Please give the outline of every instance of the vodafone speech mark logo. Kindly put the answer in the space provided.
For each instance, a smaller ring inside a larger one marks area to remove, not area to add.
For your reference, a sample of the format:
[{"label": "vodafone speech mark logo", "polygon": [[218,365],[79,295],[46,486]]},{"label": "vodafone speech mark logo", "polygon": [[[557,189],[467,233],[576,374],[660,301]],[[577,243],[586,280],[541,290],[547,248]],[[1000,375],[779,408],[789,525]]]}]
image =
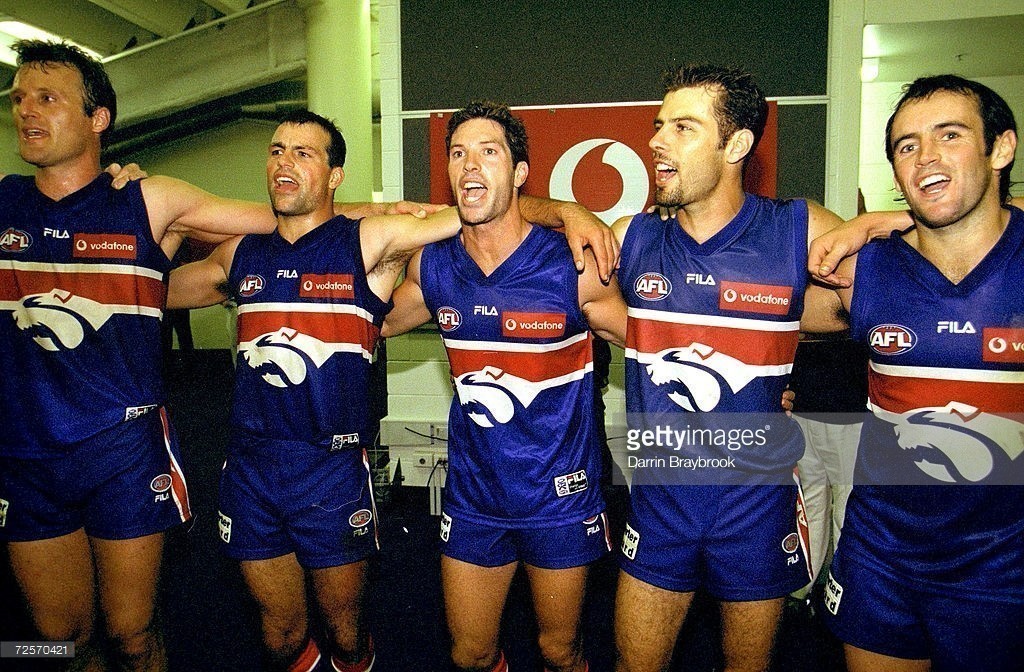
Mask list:
[{"label": "vodafone speech mark logo", "polygon": [[502,336],[508,338],[547,338],[563,336],[565,332],[566,315],[562,313],[543,313],[503,311],[501,316],[502,322]]},{"label": "vodafone speech mark logo", "polygon": [[120,234],[75,234],[73,242],[73,257],[78,258],[109,258],[132,259],[137,258],[137,245],[136,236]]},{"label": "vodafone speech mark logo", "polygon": [[436,320],[440,329],[444,332],[450,332],[455,330],[461,325],[462,317],[460,313],[457,309],[447,306],[443,306],[437,310]]},{"label": "vodafone speech mark logo", "polygon": [[589,153],[601,147],[605,147],[601,157],[601,162],[615,169],[621,178],[621,193],[613,205],[601,211],[595,211],[594,215],[610,226],[618,218],[634,214],[643,210],[649,194],[649,176],[644,162],[633,149],[621,142],[607,138],[594,138],[577,143],[564,152],[554,165],[549,180],[549,194],[552,199],[578,202],[591,209],[595,209],[593,204],[607,198],[607,192],[610,186],[607,181],[590,179],[574,185],[574,177],[580,164]]},{"label": "vodafone speech mark logo", "polygon": [[982,333],[983,350],[982,359],[987,362],[1014,363],[1024,363],[1024,328],[983,328]]},{"label": "vodafone speech mark logo", "polygon": [[306,298],[354,299],[353,274],[303,274],[300,279],[299,297]]},{"label": "vodafone speech mark logo", "polygon": [[719,308],[724,310],[739,311],[776,315],[784,315],[789,312],[792,296],[792,287],[723,281],[720,286],[720,295]]},{"label": "vodafone speech mark logo", "polygon": [[868,344],[873,351],[881,355],[898,355],[910,351],[917,343],[917,336],[912,330],[901,325],[893,324],[881,324],[871,329],[868,335]]}]

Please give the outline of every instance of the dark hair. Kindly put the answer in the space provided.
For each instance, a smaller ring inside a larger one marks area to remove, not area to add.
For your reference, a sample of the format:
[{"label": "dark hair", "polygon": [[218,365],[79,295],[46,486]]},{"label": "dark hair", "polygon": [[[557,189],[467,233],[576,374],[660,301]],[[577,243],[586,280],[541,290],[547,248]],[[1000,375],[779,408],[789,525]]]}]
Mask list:
[{"label": "dark hair", "polygon": [[52,64],[60,65],[76,69],[80,73],[83,83],[83,106],[85,115],[91,118],[98,108],[105,108],[109,111],[110,119],[108,126],[100,135],[101,144],[105,143],[113,129],[117,113],[116,93],[102,64],[77,47],[63,42],[23,39],[15,42],[10,46],[17,55],[17,64],[19,68],[26,65],[37,64],[43,69]]},{"label": "dark hair", "polygon": [[464,108],[455,112],[448,121],[446,139],[446,150],[450,150],[452,137],[456,129],[465,122],[477,118],[489,119],[501,125],[504,130],[505,139],[511,154],[513,168],[520,162],[529,163],[528,152],[528,139],[524,124],[519,118],[514,116],[507,105],[486,101],[473,101]]},{"label": "dark hair", "polygon": [[[1013,113],[1004,99],[991,89],[983,84],[954,75],[949,74],[919,78],[904,86],[902,95],[887,122],[885,132],[885,152],[891,165],[894,160],[894,149],[891,136],[895,116],[906,103],[925,99],[937,92],[946,91],[974,99],[978,106],[979,114],[983,122],[983,132],[986,156],[991,155],[996,138],[1008,130],[1016,131],[1016,125]],[[999,188],[1000,202],[1005,204],[1009,199],[1010,176],[1014,161],[1012,158],[1010,163],[1000,170]]]},{"label": "dark hair", "polygon": [[743,129],[750,130],[754,137],[753,145],[744,160],[744,164],[753,154],[763,134],[768,114],[768,105],[763,93],[750,74],[736,68],[706,64],[687,64],[665,73],[664,82],[666,94],[685,88],[704,87],[717,93],[714,111],[720,134],[720,149],[724,147],[734,133]]},{"label": "dark hair", "polygon": [[346,144],[342,134],[333,121],[322,116],[307,110],[298,110],[287,113],[280,121],[281,125],[286,123],[300,125],[312,123],[321,127],[329,135],[329,141],[326,148],[328,165],[332,168],[337,167],[343,167],[346,156]]}]

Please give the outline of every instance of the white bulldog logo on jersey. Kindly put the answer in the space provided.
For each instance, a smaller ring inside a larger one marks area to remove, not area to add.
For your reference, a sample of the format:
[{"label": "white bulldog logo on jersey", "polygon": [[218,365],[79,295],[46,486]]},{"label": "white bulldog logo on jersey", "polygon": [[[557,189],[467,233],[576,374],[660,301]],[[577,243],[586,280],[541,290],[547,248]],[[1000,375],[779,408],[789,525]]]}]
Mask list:
[{"label": "white bulldog logo on jersey", "polygon": [[110,318],[114,311],[108,306],[61,289],[54,289],[45,294],[35,294],[23,297],[13,312],[13,317],[18,328],[29,333],[34,341],[42,348],[49,351],[58,351],[62,349],[74,349],[82,343],[86,335],[85,324],[89,325],[95,332]]},{"label": "white bulldog logo on jersey", "polygon": [[1001,450],[1013,461],[1024,451],[1024,425],[1011,419],[979,411],[976,407],[951,401],[945,407],[913,409],[894,420],[894,428],[899,445],[903,450],[920,452],[920,457],[914,462],[923,472],[937,480],[949,483],[964,482],[978,482],[991,475],[994,465],[993,450]]},{"label": "white bulldog logo on jersey", "polygon": [[755,379],[767,375],[780,375],[776,367],[754,366],[717,351],[713,347],[695,342],[684,348],[671,348],[658,352],[647,363],[646,368],[653,384],[660,386],[667,386],[669,398],[683,409],[691,412],[715,410],[721,400],[723,393],[723,380],[734,395]]},{"label": "white bulldog logo on jersey", "polygon": [[455,379],[456,392],[463,407],[467,407],[467,414],[477,425],[488,428],[493,427],[495,423],[504,424],[510,421],[515,413],[514,397],[524,408],[529,406],[536,397],[547,385],[540,383],[535,383],[506,372],[497,367],[487,366],[483,370],[464,373]]},{"label": "white bulldog logo on jersey", "polygon": [[308,368],[306,361],[307,357],[319,369],[335,351],[333,347],[316,338],[283,326],[275,332],[263,334],[250,341],[239,344],[239,350],[245,361],[251,368],[261,372],[262,379],[273,386],[282,388],[300,384],[306,379]]}]

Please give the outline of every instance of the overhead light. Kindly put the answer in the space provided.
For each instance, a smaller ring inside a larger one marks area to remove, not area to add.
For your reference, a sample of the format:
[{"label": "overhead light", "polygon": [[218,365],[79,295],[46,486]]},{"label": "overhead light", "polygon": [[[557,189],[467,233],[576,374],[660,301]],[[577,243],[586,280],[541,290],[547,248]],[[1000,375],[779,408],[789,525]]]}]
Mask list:
[{"label": "overhead light", "polygon": [[861,77],[861,82],[871,82],[876,80],[879,74],[879,58],[862,58]]},{"label": "overhead light", "polygon": [[21,22],[8,20],[9,21],[0,21],[0,61],[11,66],[16,66],[17,54],[11,49],[11,45],[15,42],[22,39],[34,39],[48,41],[62,41],[78,47],[92,57],[98,60],[102,59],[102,55],[92,50],[49,32]]}]

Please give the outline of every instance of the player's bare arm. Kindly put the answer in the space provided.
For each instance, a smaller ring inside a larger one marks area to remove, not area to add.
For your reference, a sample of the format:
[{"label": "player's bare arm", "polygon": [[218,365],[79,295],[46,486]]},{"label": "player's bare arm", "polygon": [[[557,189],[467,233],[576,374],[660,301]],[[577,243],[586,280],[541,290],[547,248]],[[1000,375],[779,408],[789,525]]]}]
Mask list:
[{"label": "player's bare arm", "polygon": [[808,257],[808,269],[814,278],[833,286],[840,287],[849,286],[851,279],[834,271],[844,257],[855,253],[871,239],[886,237],[893,231],[905,230],[914,224],[909,211],[890,211],[865,213],[812,239]]},{"label": "player's bare arm", "polygon": [[577,270],[581,271],[585,268],[586,258],[583,251],[585,247],[590,247],[597,262],[600,277],[606,281],[611,277],[612,272],[617,265],[619,252],[618,243],[605,224],[584,207],[574,202],[559,201],[520,194],[518,200],[520,211],[524,219],[547,228],[563,228],[572,253]]},{"label": "player's bare arm", "polygon": [[[834,288],[811,280],[805,292],[803,313],[801,317],[801,330],[808,332],[832,332],[841,331],[848,328],[847,315]],[[808,200],[808,239],[814,241],[843,225],[841,218],[818,204]]]},{"label": "player's bare arm", "polygon": [[395,215],[368,217],[360,221],[360,242],[368,283],[376,295],[383,300],[388,300],[402,271],[414,253],[426,244],[445,239],[457,234],[462,224],[455,208],[445,208],[420,220],[412,215]]},{"label": "player's bare arm", "polygon": [[608,283],[603,282],[599,276],[592,258],[579,277],[578,288],[580,307],[592,331],[602,338],[620,347],[625,347],[626,325],[626,306],[616,278],[614,274]]},{"label": "player's bare arm", "polygon": [[407,332],[430,321],[431,315],[426,306],[420,283],[420,266],[422,250],[415,252],[406,269],[406,275],[403,281],[395,290],[393,295],[394,307],[386,317],[382,328],[381,335],[386,338],[402,334]]},{"label": "player's bare arm", "polygon": [[226,292],[229,272],[234,255],[242,236],[236,236],[220,244],[207,258],[181,266],[170,272],[167,302],[167,309],[183,308],[199,308],[217,304],[229,297]]}]

